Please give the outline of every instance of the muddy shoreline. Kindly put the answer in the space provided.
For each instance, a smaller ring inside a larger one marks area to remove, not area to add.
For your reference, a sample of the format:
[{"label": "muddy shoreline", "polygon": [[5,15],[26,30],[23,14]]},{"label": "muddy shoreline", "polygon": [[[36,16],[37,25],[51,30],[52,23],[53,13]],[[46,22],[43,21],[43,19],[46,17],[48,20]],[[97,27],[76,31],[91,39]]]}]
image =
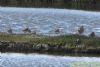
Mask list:
[{"label": "muddy shoreline", "polygon": [[57,44],[59,45],[55,44],[57,45],[49,44],[39,44],[33,43],[35,44],[31,43],[23,42],[24,43],[16,42],[10,42],[0,41],[0,52],[12,52],[27,53],[34,53],[35,52],[40,53],[38,52],[43,53],[47,53],[45,52],[52,53],[60,53],[64,54],[69,53],[77,53],[92,54],[99,54],[100,53],[100,49],[98,48],[87,48],[89,49],[81,47],[76,47],[70,48],[66,47],[66,44]]}]

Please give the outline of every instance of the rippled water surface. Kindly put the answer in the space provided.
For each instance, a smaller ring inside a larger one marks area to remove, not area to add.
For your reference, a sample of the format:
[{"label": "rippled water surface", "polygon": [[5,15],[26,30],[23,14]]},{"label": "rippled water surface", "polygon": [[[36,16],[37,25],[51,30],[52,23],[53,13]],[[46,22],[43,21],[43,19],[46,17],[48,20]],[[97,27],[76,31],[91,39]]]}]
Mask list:
[{"label": "rippled water surface", "polygon": [[100,58],[98,57],[77,57],[63,56],[54,56],[50,55],[36,54],[25,54],[11,53],[4,53],[2,54],[1,52],[0,57],[0,67],[100,67]]},{"label": "rippled water surface", "polygon": [[60,9],[56,9],[40,8],[13,8],[7,7],[3,8],[5,7],[0,7],[0,31],[2,32],[6,32],[7,29],[11,27],[12,28],[14,33],[23,33],[22,30],[27,27],[29,27],[34,33],[34,31],[40,34],[42,33],[43,34],[50,34],[48,35],[53,34],[51,35],[55,34],[54,31],[57,28],[59,28],[61,32],[59,33],[61,34],[65,34],[76,33],[77,30],[82,24],[85,28],[85,34],[89,34],[90,32],[94,32],[98,35],[100,35],[100,12],[94,12],[86,11],[76,10]]}]

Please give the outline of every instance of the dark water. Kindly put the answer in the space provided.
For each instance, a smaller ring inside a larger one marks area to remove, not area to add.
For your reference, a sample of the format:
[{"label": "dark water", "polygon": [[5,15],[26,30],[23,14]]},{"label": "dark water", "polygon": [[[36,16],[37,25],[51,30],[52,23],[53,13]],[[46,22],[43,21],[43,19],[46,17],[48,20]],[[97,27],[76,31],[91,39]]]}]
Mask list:
[{"label": "dark water", "polygon": [[0,67],[100,67],[100,58],[98,57],[81,57],[67,56],[56,56],[50,55],[38,54],[32,53],[34,54],[26,54],[12,53],[0,53]]}]

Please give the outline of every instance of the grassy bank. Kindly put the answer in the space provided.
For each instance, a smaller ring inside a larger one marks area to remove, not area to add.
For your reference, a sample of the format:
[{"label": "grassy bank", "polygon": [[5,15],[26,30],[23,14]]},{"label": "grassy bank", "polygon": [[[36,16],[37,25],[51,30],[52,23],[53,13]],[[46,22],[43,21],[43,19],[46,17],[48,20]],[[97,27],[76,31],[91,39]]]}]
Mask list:
[{"label": "grassy bank", "polygon": [[[53,52],[51,51],[60,52],[70,52],[68,53],[73,52],[84,52],[82,53],[87,52],[92,53],[96,53],[100,52],[100,38],[98,37],[91,37],[76,35],[72,35],[56,36],[43,36],[39,35],[27,34],[18,34],[20,35],[16,34],[12,34],[0,33],[0,42],[1,40],[0,45],[0,50],[3,51],[16,51],[20,52],[21,51],[26,51],[24,52],[29,51],[30,53],[30,51],[34,52],[32,51],[49,51]],[[81,41],[79,44],[76,44],[76,41],[79,37]],[[7,44],[9,45],[6,45]]]}]

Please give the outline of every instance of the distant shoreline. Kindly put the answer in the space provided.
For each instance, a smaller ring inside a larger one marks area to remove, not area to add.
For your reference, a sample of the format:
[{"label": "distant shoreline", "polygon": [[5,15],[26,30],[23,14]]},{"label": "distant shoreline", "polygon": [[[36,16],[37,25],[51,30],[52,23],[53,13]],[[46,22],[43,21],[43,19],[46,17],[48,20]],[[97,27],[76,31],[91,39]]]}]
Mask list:
[{"label": "distant shoreline", "polygon": [[44,7],[49,8],[47,7],[54,8],[64,8],[73,9],[77,9],[90,10],[98,10],[99,12],[100,9],[99,8],[100,4],[99,6],[99,1],[96,0],[94,1],[95,0],[91,1],[93,0],[87,1],[79,0],[81,1],[77,0],[78,1],[72,0],[73,1],[69,0],[71,1],[65,0],[67,1],[63,0],[61,0],[57,1],[59,0],[54,1],[50,0],[44,1],[46,0],[40,1],[42,0],[38,1],[39,0],[33,1],[35,0],[28,1],[24,0],[22,1],[18,0],[20,1],[16,0],[11,0],[13,1],[0,1],[0,5],[3,6],[7,6],[11,7],[9,6],[13,7],[11,6],[20,7]]}]

